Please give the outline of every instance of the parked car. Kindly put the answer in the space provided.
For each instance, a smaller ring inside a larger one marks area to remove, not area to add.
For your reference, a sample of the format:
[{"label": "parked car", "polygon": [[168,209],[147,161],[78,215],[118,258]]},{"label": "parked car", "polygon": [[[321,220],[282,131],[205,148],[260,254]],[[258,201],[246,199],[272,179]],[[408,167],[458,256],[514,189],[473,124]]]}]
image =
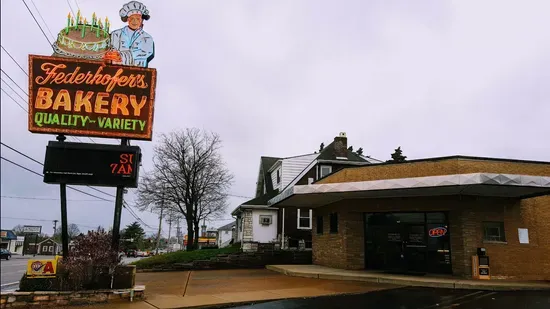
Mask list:
[{"label": "parked car", "polygon": [[4,259],[9,260],[11,257],[11,252],[9,250],[5,249],[0,249],[0,259]]},{"label": "parked car", "polygon": [[137,251],[136,256],[137,257],[144,257],[148,256],[147,252],[143,251]]},{"label": "parked car", "polygon": [[137,257],[137,251],[135,250],[131,249],[127,251],[126,254],[127,257]]}]

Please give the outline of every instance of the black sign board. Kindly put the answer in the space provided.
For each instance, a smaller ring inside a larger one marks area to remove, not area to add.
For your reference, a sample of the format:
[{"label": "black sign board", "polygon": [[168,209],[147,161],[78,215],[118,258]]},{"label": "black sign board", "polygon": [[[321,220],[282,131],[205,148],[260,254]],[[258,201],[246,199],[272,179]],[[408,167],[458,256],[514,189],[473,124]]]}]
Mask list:
[{"label": "black sign board", "polygon": [[141,156],[141,149],[137,146],[129,146],[62,142],[50,141],[47,147],[44,165],[44,183],[57,184],[63,183],[77,185],[88,185],[113,187],[120,186],[136,188],[137,184],[139,167]]}]

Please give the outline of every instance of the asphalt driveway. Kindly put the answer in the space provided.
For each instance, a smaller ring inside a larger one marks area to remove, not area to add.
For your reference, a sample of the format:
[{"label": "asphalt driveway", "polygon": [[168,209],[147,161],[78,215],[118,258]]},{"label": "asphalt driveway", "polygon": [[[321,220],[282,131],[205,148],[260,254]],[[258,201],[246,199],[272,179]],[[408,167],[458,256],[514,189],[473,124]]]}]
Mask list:
[{"label": "asphalt driveway", "polygon": [[339,308],[350,309],[380,308],[385,309],[503,309],[550,309],[550,293],[546,292],[519,291],[515,292],[500,292],[465,290],[458,290],[410,287],[393,289],[380,290],[358,295],[341,295],[302,299],[293,299],[274,301],[252,305],[233,307],[235,309],[303,309],[307,308],[322,309],[335,309]]}]

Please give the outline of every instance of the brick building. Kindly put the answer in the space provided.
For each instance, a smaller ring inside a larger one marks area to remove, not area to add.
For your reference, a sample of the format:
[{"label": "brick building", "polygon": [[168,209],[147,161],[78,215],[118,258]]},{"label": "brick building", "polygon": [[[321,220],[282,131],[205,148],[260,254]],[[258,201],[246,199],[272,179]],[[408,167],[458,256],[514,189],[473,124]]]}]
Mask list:
[{"label": "brick building", "polygon": [[401,272],[444,273],[465,277],[471,276],[471,256],[476,255],[477,248],[485,248],[490,260],[491,278],[535,280],[550,280],[550,163],[526,161],[455,156],[395,163],[388,163],[346,168],[308,185],[295,186],[289,194],[271,199],[268,203],[276,207],[311,207],[313,211],[312,247],[314,264],[345,269],[370,269]]}]

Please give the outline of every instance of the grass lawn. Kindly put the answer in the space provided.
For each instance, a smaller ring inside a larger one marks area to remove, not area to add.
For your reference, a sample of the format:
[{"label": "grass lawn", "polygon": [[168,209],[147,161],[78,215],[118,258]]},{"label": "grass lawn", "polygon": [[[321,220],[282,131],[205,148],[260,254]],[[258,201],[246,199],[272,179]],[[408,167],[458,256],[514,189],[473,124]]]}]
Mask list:
[{"label": "grass lawn", "polygon": [[186,263],[191,262],[197,260],[207,260],[220,254],[228,254],[233,253],[240,252],[240,248],[238,246],[232,247],[228,247],[219,249],[207,249],[191,251],[190,252],[184,251],[179,251],[150,257],[142,259],[138,261],[131,263],[131,265],[135,265],[139,269],[149,269],[151,268],[165,266],[176,263]]}]

